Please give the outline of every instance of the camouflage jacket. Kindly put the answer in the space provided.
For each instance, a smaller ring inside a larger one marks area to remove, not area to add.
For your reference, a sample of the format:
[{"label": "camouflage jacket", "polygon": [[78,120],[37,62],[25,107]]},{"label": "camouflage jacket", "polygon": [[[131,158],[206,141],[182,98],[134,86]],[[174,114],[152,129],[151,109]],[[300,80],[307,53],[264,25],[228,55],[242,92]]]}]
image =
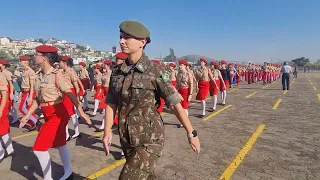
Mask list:
[{"label": "camouflage jacket", "polygon": [[180,102],[179,97],[174,87],[170,84],[164,81],[162,75],[164,73],[164,69],[160,66],[147,59],[145,56],[142,56],[138,62],[134,65],[130,66],[125,62],[114,69],[110,78],[109,91],[106,99],[106,103],[116,105],[118,110],[120,140],[122,147],[132,147],[154,145],[159,145],[163,146],[164,142],[164,126],[160,114],[156,111],[160,102],[160,97],[164,99],[168,108]]}]

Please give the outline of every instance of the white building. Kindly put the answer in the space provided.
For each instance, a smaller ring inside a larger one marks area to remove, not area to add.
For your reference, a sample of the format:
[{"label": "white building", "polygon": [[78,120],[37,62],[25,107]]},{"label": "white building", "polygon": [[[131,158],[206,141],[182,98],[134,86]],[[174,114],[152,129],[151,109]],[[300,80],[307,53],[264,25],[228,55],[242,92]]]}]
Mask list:
[{"label": "white building", "polygon": [[6,45],[11,42],[10,41],[7,37],[1,37],[0,40],[0,45]]},{"label": "white building", "polygon": [[60,44],[67,43],[67,41],[65,40],[57,40],[57,43],[62,43]]},{"label": "white building", "polygon": [[92,62],[101,60],[103,58],[101,57],[88,56],[87,60],[88,58],[88,61]]},{"label": "white building", "polygon": [[115,55],[116,54],[123,51],[121,49],[120,46],[114,46],[112,47],[112,51]]},{"label": "white building", "polygon": [[32,48],[33,49],[38,46],[42,45],[42,43],[33,41],[29,42],[28,42],[26,47],[28,48]]},{"label": "white building", "polygon": [[74,58],[73,61],[74,64],[79,64],[81,62],[85,62],[85,64],[87,59],[85,58]]},{"label": "white building", "polygon": [[85,44],[82,46],[87,49],[86,50],[92,49],[91,48],[89,45]]}]

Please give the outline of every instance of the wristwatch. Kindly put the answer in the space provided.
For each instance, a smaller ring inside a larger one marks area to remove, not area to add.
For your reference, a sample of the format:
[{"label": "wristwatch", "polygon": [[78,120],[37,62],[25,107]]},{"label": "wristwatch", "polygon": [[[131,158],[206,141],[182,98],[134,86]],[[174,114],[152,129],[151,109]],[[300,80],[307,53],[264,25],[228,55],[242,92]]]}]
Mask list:
[{"label": "wristwatch", "polygon": [[197,131],[195,130],[193,130],[191,134],[188,134],[188,137],[197,137]]}]

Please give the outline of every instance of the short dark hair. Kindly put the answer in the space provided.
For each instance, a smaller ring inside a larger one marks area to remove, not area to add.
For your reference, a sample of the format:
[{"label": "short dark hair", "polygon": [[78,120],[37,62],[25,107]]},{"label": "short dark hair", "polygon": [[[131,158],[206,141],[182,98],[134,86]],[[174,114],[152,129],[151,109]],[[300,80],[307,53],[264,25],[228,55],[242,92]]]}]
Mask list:
[{"label": "short dark hair", "polygon": [[49,62],[52,67],[55,62],[60,62],[61,61],[61,57],[57,54],[59,53],[41,53],[50,60],[49,61]]}]

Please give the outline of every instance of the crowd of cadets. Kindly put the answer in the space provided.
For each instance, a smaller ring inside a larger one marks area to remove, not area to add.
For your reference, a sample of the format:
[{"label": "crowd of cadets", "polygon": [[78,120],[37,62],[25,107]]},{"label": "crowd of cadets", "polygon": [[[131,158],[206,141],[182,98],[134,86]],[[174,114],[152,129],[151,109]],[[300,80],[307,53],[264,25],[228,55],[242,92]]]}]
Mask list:
[{"label": "crowd of cadets", "polygon": [[[157,60],[153,60],[153,62],[164,66],[168,69],[169,80],[179,93],[182,106],[188,116],[188,107],[193,96],[196,94],[196,100],[200,101],[202,109],[199,115],[200,119],[206,115],[206,101],[208,93],[212,98],[213,106],[207,111],[212,112],[216,110],[218,98],[217,97],[220,90],[221,96],[221,105],[226,105],[227,88],[231,88],[232,84],[240,85],[241,81],[250,84],[262,81],[264,84],[272,82],[280,77],[280,66],[268,63],[264,63],[264,65],[258,65],[249,63],[249,65],[229,64],[225,61],[207,63],[206,59],[200,58],[200,68],[191,70],[191,64],[184,60],[179,60],[177,64],[173,63],[166,65]],[[10,123],[14,123],[18,121],[17,111],[13,105],[13,95],[14,87],[12,81],[13,77],[22,79],[19,109],[20,113],[25,116],[30,108],[37,91],[35,88],[37,78],[41,78],[41,71],[39,66],[32,68],[29,66],[30,56],[20,56],[20,65],[24,68],[21,74],[15,71],[14,74],[7,70],[8,62],[4,60],[0,60],[0,91],[1,95],[0,102],[0,135],[5,147],[0,144],[0,162],[6,157],[13,156],[14,152],[10,135],[9,120],[9,112],[14,119]],[[62,61],[54,63],[53,67],[63,74],[65,81],[66,89],[68,89],[76,96],[78,101],[82,103],[82,107],[86,112],[88,109],[88,103],[87,90],[91,90],[94,94],[94,108],[91,117],[96,115],[99,108],[103,114],[106,105],[104,100],[107,96],[111,73],[113,68],[123,63],[127,55],[119,52],[116,56],[117,61],[107,60],[101,61],[92,66],[94,70],[93,78],[88,71],[84,62],[79,62],[80,70],[77,74],[73,69],[73,61],[71,57],[65,56],[60,57]],[[64,95],[62,101],[68,115],[74,126],[75,134],[69,136],[68,125],[65,128],[66,136],[63,136],[66,141],[80,137],[80,132],[78,119],[79,117],[79,112],[68,96]],[[33,112],[24,127],[29,131],[40,130],[41,123]],[[161,113],[164,106],[164,100],[160,98],[158,112]],[[97,130],[104,130],[104,119],[101,125]],[[117,116],[115,116],[114,123],[117,124]]]}]

